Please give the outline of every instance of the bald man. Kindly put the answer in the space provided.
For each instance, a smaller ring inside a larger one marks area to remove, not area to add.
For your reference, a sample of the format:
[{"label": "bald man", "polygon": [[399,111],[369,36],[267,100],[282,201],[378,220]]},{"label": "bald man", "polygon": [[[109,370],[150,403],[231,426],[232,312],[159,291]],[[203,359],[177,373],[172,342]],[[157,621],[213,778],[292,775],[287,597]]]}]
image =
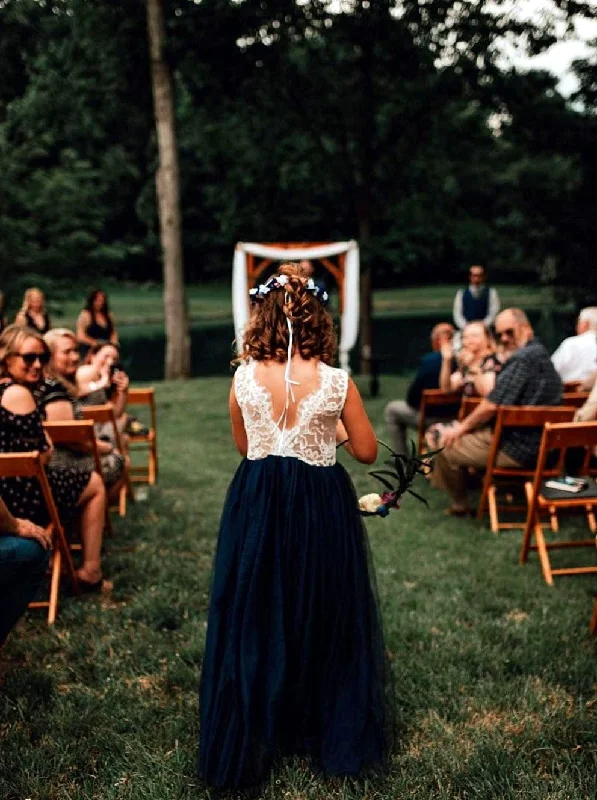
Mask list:
[{"label": "bald man", "polygon": [[[492,438],[492,429],[489,425],[499,405],[557,405],[561,402],[562,382],[552,363],[547,349],[536,339],[526,314],[520,309],[510,307],[497,316],[495,326],[497,336],[505,351],[511,354],[496,378],[495,387],[470,415],[446,431],[443,441],[444,449],[437,457],[431,479],[435,486],[448,492],[452,502],[446,513],[457,516],[470,514],[466,488],[467,467],[482,468],[486,466]],[[505,429],[501,442],[497,460],[498,467],[517,467],[535,464],[542,432],[535,429]]]}]

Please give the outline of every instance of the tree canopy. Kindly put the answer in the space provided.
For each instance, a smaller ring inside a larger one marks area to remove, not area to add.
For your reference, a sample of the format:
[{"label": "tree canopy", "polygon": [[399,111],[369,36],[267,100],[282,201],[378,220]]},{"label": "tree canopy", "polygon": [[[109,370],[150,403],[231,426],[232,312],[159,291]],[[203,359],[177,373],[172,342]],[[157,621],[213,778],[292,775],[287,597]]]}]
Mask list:
[{"label": "tree canopy", "polygon": [[[597,212],[593,196],[597,134],[597,57],[575,64],[580,90],[570,99],[560,95],[554,78],[546,72],[521,72],[505,61],[503,43],[516,41],[533,55],[555,42],[555,20],[548,15],[530,22],[513,14],[505,0],[346,0],[332,3],[327,0],[174,0],[167,4],[168,57],[175,79],[186,271],[190,281],[228,275],[235,240],[314,241],[358,237],[377,285],[454,278],[469,261],[484,262],[493,272],[513,271],[565,283],[567,272],[590,281]],[[160,277],[154,177],[157,153],[153,123],[144,3],[140,0],[3,0],[0,4],[0,164],[4,186],[0,196],[0,283],[6,287],[24,273],[63,277],[119,274],[134,280]],[[580,16],[597,16],[591,2],[558,0],[559,13],[571,25]]]}]

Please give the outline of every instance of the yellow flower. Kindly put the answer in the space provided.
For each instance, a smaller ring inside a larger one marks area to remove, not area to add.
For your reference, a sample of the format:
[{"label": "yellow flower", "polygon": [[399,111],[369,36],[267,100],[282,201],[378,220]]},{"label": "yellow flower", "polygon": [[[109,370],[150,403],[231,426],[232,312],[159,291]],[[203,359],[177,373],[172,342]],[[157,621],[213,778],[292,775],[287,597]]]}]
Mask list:
[{"label": "yellow flower", "polygon": [[371,493],[364,496],[359,499],[358,504],[360,510],[372,513],[376,512],[380,505],[382,505],[382,499],[380,495],[375,493]]}]

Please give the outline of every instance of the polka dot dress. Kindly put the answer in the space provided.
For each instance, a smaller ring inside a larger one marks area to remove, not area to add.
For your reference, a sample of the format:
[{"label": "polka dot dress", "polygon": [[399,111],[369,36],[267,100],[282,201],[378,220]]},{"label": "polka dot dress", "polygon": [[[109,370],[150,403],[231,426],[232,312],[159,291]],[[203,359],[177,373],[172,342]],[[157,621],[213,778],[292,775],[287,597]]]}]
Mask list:
[{"label": "polka dot dress", "polygon": [[[49,449],[42,425],[42,419],[38,410],[25,414],[14,414],[1,405],[2,396],[11,383],[0,385],[0,453],[40,451],[45,452]],[[30,519],[38,524],[45,524],[49,521],[45,505],[38,482],[34,479],[21,478],[0,479],[0,495],[13,516]],[[73,515],[79,498],[89,481],[91,472],[72,469],[56,469],[46,466],[46,471],[54,499],[60,516],[63,521]]]}]

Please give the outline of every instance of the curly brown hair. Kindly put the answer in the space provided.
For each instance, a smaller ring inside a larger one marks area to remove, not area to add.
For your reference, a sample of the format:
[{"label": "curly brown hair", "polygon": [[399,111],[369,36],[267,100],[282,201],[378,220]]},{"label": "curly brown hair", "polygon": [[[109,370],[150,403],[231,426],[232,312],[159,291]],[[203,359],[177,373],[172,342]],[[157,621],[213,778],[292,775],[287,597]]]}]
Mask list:
[{"label": "curly brown hair", "polygon": [[292,263],[284,263],[279,267],[278,274],[288,276],[288,281],[283,289],[270,291],[254,308],[244,333],[243,350],[235,364],[250,359],[258,361],[271,360],[281,363],[286,362],[289,337],[287,318],[293,323],[294,353],[298,352],[303,359],[318,358],[326,364],[333,366],[336,360],[337,338],[332,317],[317,298],[306,289],[307,280],[301,267]]}]

